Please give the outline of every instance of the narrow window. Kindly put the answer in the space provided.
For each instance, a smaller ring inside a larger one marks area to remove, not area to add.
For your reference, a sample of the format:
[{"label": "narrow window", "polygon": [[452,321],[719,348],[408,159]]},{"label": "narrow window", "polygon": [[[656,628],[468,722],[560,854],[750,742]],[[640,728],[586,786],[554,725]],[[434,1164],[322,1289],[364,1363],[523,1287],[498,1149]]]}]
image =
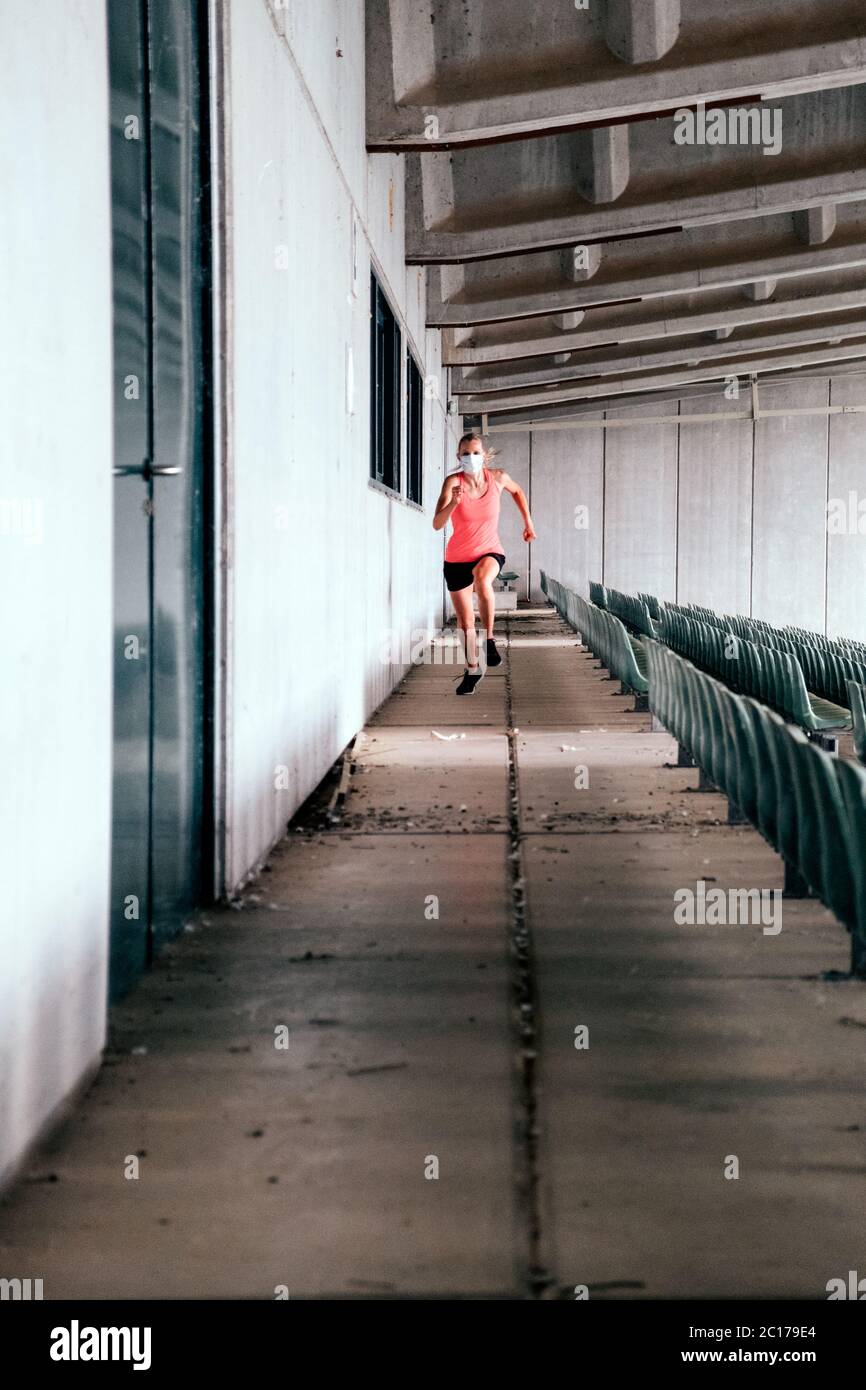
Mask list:
[{"label": "narrow window", "polygon": [[400,480],[402,337],[396,318],[375,275],[371,274],[371,447],[370,477],[388,487],[399,491]]},{"label": "narrow window", "polygon": [[407,495],[410,500],[420,505],[422,501],[423,455],[423,421],[424,407],[423,376],[410,350],[407,354]]}]

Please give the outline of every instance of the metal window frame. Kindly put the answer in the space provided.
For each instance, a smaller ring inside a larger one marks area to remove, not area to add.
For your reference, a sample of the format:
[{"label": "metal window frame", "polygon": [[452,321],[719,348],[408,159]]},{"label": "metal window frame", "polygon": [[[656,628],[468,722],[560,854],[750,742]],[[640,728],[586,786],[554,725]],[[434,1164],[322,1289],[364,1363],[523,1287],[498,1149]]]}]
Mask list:
[{"label": "metal window frame", "polygon": [[403,336],[401,326],[375,270],[371,268],[370,431],[370,479],[398,493],[401,485],[402,409],[402,352]]},{"label": "metal window frame", "polygon": [[424,423],[424,376],[411,348],[408,344],[406,354],[407,378],[406,400],[407,444],[406,473],[406,497],[419,506],[423,506]]}]

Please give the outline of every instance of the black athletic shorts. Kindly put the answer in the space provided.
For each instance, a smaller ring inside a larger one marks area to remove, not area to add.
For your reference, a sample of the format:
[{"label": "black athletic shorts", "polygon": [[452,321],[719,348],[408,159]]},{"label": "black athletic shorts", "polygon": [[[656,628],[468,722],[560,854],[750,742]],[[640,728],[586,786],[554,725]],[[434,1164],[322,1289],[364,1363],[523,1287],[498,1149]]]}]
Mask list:
[{"label": "black athletic shorts", "polygon": [[488,552],[469,562],[444,562],[443,570],[447,587],[450,592],[458,591],[471,586],[474,581],[473,568],[478,564],[479,560],[489,555],[496,559],[499,564],[500,573],[505,562],[505,555],[492,552]]}]

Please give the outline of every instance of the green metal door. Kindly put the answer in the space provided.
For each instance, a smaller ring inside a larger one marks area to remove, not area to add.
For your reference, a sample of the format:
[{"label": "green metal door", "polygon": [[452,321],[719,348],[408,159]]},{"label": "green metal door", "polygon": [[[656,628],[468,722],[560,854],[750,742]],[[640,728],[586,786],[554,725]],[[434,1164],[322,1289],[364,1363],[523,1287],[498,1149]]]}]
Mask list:
[{"label": "green metal door", "polygon": [[110,994],[114,999],[126,991],[163,941],[175,935],[202,894],[205,773],[208,533],[206,464],[208,407],[207,154],[204,127],[202,7],[186,0],[109,0],[115,364],[115,503],[114,752]]}]

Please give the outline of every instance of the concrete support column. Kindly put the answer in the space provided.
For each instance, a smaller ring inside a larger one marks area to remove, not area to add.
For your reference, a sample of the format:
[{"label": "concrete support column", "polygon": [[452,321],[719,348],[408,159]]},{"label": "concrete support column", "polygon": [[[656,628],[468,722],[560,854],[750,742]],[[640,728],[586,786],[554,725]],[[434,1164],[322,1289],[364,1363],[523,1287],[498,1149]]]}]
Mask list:
[{"label": "concrete support column", "polygon": [[427,86],[435,80],[436,66],[435,41],[435,28],[430,0],[389,0],[387,13],[378,6],[368,7],[367,21],[371,40],[378,47],[390,45],[392,62],[394,102],[399,103],[414,91]]},{"label": "concrete support column", "polygon": [[799,239],[809,247],[826,243],[835,232],[837,216],[835,203],[797,211],[793,214],[795,231]]},{"label": "concrete support column", "polygon": [[442,298],[446,303],[464,291],[466,276],[465,266],[461,264],[451,265],[446,265],[439,266],[440,282],[440,290]]},{"label": "concrete support column", "polygon": [[746,298],[753,302],[765,302],[771,299],[777,287],[777,279],[766,279],[743,285],[743,292]]},{"label": "concrete support column", "polygon": [[564,331],[574,331],[579,327],[585,316],[585,312],[576,310],[554,315],[554,320],[558,328]]},{"label": "concrete support column", "polygon": [[630,170],[629,127],[625,124],[579,132],[576,138],[578,148],[577,171],[577,184],[580,194],[590,202],[600,204],[611,203],[621,196],[628,184]]},{"label": "concrete support column", "polygon": [[442,151],[432,151],[422,157],[417,156],[407,164],[407,201],[410,195],[410,170],[417,171],[416,177],[420,193],[419,205],[423,208],[424,226],[429,230],[453,212],[455,203],[452,155]]},{"label": "concrete support column", "polygon": [[567,279],[580,283],[590,280],[597,272],[600,267],[602,259],[602,248],[599,244],[592,244],[577,246],[563,252],[563,269]]},{"label": "concrete support column", "polygon": [[607,45],[615,55],[631,65],[656,62],[667,54],[678,40],[681,20],[681,0],[602,0],[604,33]]}]

